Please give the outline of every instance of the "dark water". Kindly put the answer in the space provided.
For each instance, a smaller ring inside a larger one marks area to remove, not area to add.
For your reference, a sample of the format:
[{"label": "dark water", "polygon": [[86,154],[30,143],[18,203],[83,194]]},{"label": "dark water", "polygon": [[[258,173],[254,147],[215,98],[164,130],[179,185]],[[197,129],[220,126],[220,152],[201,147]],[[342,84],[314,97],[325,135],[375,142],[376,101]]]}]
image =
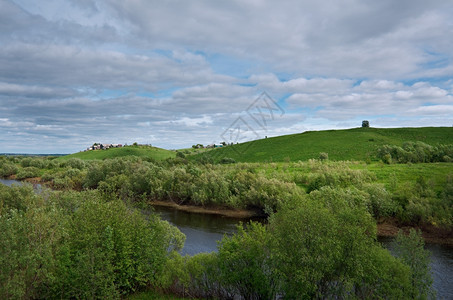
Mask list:
[{"label": "dark water", "polygon": [[10,186],[14,184],[18,185],[22,185],[23,183],[19,181],[15,180],[1,179],[0,178],[0,183],[5,185]]},{"label": "dark water", "polygon": [[[16,180],[4,179],[0,179],[0,184],[3,184],[7,186],[18,185],[22,185],[26,183]],[[40,184],[33,184],[33,187],[39,194],[42,190],[42,185]]]},{"label": "dark water", "polygon": [[231,235],[236,232],[236,227],[240,221],[246,222],[249,220],[238,219],[209,214],[191,213],[177,210],[173,208],[158,206],[154,206],[155,211],[161,215],[161,218],[168,221],[179,228],[186,236],[186,241],[184,247],[180,253],[184,255],[187,254],[192,255],[203,252],[211,252],[217,250],[217,241],[220,241],[224,235]]},{"label": "dark water", "polygon": [[[162,219],[166,220],[179,228],[186,236],[186,242],[181,254],[186,254],[193,255],[202,252],[211,252],[217,250],[217,241],[220,241],[225,234],[230,235],[236,233],[236,226],[241,220],[213,215],[178,211],[172,208],[162,207],[155,207],[155,211],[161,214]],[[431,269],[433,277],[433,286],[437,293],[437,299],[453,299],[453,248],[446,246],[435,244],[427,244],[426,247],[431,253]],[[384,247],[391,250],[393,238],[378,238]],[[244,223],[248,220],[242,220]]]},{"label": "dark water", "polygon": [[[431,261],[430,265],[433,278],[433,286],[437,293],[437,299],[453,299],[453,247],[443,245],[435,244],[429,244],[429,243],[425,245],[425,248],[429,250],[431,254]],[[385,237],[381,237],[378,239],[384,247],[392,252],[393,248],[393,238]]]}]

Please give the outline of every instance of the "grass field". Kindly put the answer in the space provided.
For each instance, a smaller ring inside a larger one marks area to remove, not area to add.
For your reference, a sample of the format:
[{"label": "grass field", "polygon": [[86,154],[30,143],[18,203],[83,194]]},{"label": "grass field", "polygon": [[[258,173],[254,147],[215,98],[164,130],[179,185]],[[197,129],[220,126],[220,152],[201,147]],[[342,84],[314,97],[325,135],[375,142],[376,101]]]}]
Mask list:
[{"label": "grass field", "polygon": [[319,157],[320,152],[328,152],[329,159],[337,161],[342,160],[376,160],[376,150],[384,144],[401,146],[405,141],[421,141],[430,145],[443,144],[453,144],[453,127],[425,127],[423,128],[357,128],[342,130],[313,131],[258,140],[217,149],[201,154],[196,154],[191,157],[196,158],[204,154],[217,160],[226,157],[232,158],[239,162],[274,162],[306,160]]},{"label": "grass field", "polygon": [[160,148],[148,146],[126,146],[121,148],[113,148],[105,150],[94,150],[76,153],[58,158],[60,160],[66,160],[72,158],[79,158],[85,160],[94,160],[96,159],[101,160],[111,158],[129,156],[137,156],[145,158],[151,158],[157,160],[163,160],[169,158],[176,157],[176,152]]}]

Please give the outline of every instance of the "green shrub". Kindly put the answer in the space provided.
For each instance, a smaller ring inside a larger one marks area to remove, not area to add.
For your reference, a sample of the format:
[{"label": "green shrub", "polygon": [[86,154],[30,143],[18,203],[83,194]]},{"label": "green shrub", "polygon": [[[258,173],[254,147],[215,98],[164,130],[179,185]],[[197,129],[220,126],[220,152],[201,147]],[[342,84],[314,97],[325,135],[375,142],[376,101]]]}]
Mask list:
[{"label": "green shrub", "polygon": [[328,160],[328,153],[324,152],[322,152],[319,154],[319,158],[321,161]]},{"label": "green shrub", "polygon": [[21,159],[20,160],[20,165],[25,168],[26,167],[30,167],[31,161],[32,163],[33,158],[29,157],[25,157]]},{"label": "green shrub", "polygon": [[117,298],[145,286],[160,286],[169,253],[182,247],[185,237],[179,230],[152,214],[146,217],[136,210],[127,207],[123,202],[118,200],[104,201],[96,191],[48,193],[45,199],[28,186],[11,188],[0,185],[0,231],[2,235],[0,242],[0,299],[30,299]]},{"label": "green shrub", "polygon": [[245,299],[271,299],[275,298],[277,291],[277,284],[270,260],[271,256],[269,244],[270,244],[271,236],[264,225],[257,223],[250,223],[246,231],[242,225],[238,226],[238,232],[231,237],[224,237],[219,245],[218,260],[222,287],[230,291],[231,294],[239,294]]},{"label": "green shrub", "polygon": [[18,168],[15,164],[11,163],[2,163],[0,170],[0,177],[7,177],[13,175],[14,175],[18,172]]},{"label": "green shrub", "polygon": [[225,157],[221,159],[220,162],[222,164],[231,164],[236,163],[236,160],[232,158]]},{"label": "green shrub", "polygon": [[407,295],[408,298],[413,299],[435,299],[435,292],[432,287],[433,280],[430,270],[430,255],[429,251],[424,249],[424,241],[421,235],[420,231],[416,231],[415,229],[411,229],[408,235],[404,234],[401,230],[398,234],[394,245],[396,256],[400,258],[404,263],[410,267],[411,273],[411,286],[412,288]]},{"label": "green shrub", "polygon": [[449,162],[451,157],[453,157],[453,145],[439,145],[435,147],[419,141],[415,142],[407,142],[403,143],[402,147],[396,146],[385,145],[379,148],[376,155],[385,163],[389,163],[393,162],[398,163],[416,163],[439,162]]},{"label": "green shrub", "polygon": [[405,293],[409,288],[409,270],[399,260],[393,259],[388,251],[382,249],[374,240],[376,230],[374,222],[363,207],[350,207],[341,195],[337,195],[330,199],[299,200],[287,202],[279,211],[271,217],[269,225],[272,231],[272,242],[273,264],[281,283],[281,294],[287,299],[340,298],[353,298],[362,296],[364,298],[405,298]]},{"label": "green shrub", "polygon": [[40,174],[40,170],[34,167],[25,167],[18,171],[17,175],[17,179],[21,180],[22,179],[38,177]]},{"label": "green shrub", "polygon": [[85,168],[86,168],[86,162],[78,158],[71,158],[69,159],[64,161],[60,163],[60,167],[64,167],[62,168],[68,167],[81,170]]}]

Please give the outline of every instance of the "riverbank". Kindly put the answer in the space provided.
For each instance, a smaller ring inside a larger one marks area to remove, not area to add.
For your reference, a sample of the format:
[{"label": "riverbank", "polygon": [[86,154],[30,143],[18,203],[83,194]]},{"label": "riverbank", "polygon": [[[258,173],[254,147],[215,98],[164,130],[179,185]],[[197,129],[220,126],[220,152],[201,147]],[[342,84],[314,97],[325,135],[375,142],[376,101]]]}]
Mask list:
[{"label": "riverbank", "polygon": [[[381,237],[396,237],[400,229],[407,233],[412,228],[421,229],[423,238],[426,242],[436,244],[451,246],[453,247],[453,230],[448,230],[433,226],[414,227],[408,226],[398,226],[395,220],[390,219],[385,222],[377,224],[377,234]],[[241,210],[225,208],[221,208],[209,207],[209,208],[191,205],[180,205],[173,202],[163,201],[151,201],[150,204],[154,206],[168,207],[182,211],[193,213],[208,214],[219,215],[227,217],[240,219],[261,218],[266,218],[263,214],[257,211],[251,210]]]},{"label": "riverbank", "polygon": [[204,207],[192,205],[180,205],[176,203],[167,201],[159,201],[155,200],[149,202],[150,205],[155,206],[170,207],[179,210],[192,213],[209,214],[218,215],[227,217],[240,219],[261,218],[266,217],[262,213],[257,210],[246,210],[234,209],[222,207]]},{"label": "riverbank", "polygon": [[385,222],[377,224],[377,232],[378,236],[385,237],[396,237],[399,231],[402,230],[407,233],[411,229],[413,228],[421,230],[425,242],[435,244],[445,245],[453,247],[453,230],[444,229],[434,226],[423,226],[419,227],[405,226],[398,226],[395,220],[388,220]]},{"label": "riverbank", "polygon": [[[168,207],[182,211],[194,213],[216,215],[238,219],[265,218],[266,216],[259,210],[234,209],[225,207],[204,207],[192,205],[182,205],[169,201],[150,201],[149,204],[155,206]],[[453,247],[453,230],[440,228],[433,225],[426,226],[416,227],[415,228],[422,230],[422,235],[426,242],[436,244],[451,246]],[[388,219],[383,222],[377,224],[377,230],[378,236],[387,237],[395,237],[400,229],[407,232],[413,227],[409,226],[400,226],[395,219]],[[41,177],[27,178],[22,180],[18,180],[15,174],[4,179],[28,182],[36,186],[36,184],[47,185],[48,183],[42,181]]]},{"label": "riverbank", "polygon": [[[420,229],[422,231],[422,235],[426,242],[436,244],[451,246],[453,247],[453,230],[448,230],[433,226],[414,227],[408,226],[398,226],[395,220],[390,219],[385,222],[377,224],[377,235],[383,237],[396,237],[400,229],[407,233],[412,228]],[[263,214],[257,211],[251,210],[241,210],[225,208],[221,208],[209,207],[209,208],[191,205],[180,205],[173,202],[163,201],[151,201],[150,204],[154,206],[168,207],[182,211],[193,213],[208,214],[219,215],[227,217],[240,219],[261,218],[266,218]]]}]

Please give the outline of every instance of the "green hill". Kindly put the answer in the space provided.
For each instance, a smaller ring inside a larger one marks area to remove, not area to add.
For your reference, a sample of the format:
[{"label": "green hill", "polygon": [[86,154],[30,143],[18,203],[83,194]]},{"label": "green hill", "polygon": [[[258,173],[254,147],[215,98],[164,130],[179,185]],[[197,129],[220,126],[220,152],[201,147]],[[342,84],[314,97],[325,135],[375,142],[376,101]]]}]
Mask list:
[{"label": "green hill", "polygon": [[150,158],[157,160],[163,160],[168,158],[175,157],[176,153],[172,151],[160,148],[148,146],[127,146],[120,148],[112,148],[105,150],[95,150],[80,152],[58,158],[61,160],[66,160],[72,158],[78,158],[86,160],[92,160],[97,159],[101,160],[109,158],[121,157],[126,156],[136,156]]},{"label": "green hill", "polygon": [[344,130],[311,131],[298,134],[288,135],[258,140],[226,147],[214,149],[203,154],[196,154],[191,157],[195,159],[204,155],[212,158],[217,161],[225,157],[232,158],[239,162],[269,162],[306,160],[319,157],[319,152],[327,152],[330,160],[360,160],[364,161],[368,159],[375,160],[376,150],[384,144],[401,146],[405,141],[421,141],[430,145],[445,144],[453,144],[453,127],[424,127],[422,128],[356,128]]}]

